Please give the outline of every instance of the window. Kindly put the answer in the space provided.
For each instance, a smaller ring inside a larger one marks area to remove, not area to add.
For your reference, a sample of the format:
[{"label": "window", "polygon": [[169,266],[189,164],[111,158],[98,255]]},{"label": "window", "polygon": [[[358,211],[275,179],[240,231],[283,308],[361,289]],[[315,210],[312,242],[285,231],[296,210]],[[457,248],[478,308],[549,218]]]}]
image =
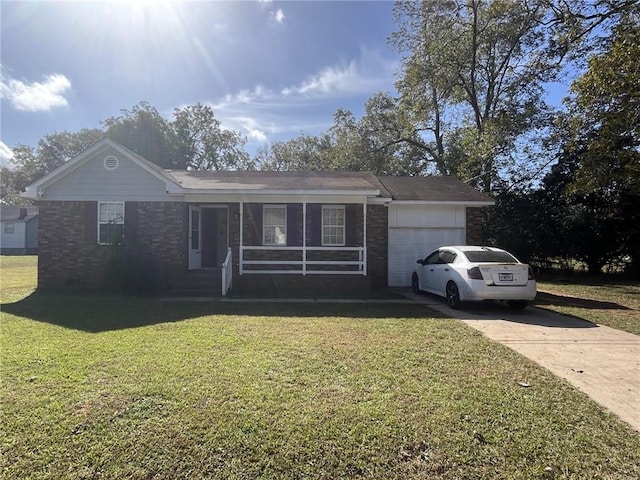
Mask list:
[{"label": "window", "polygon": [[324,205],[322,208],[322,246],[343,246],[345,243],[345,206],[330,206]]},{"label": "window", "polygon": [[263,211],[263,245],[286,245],[286,206],[282,205],[265,205]]},{"label": "window", "polygon": [[124,202],[100,202],[98,213],[98,240],[100,244],[117,244],[122,241],[124,232]]},{"label": "window", "polygon": [[4,233],[7,234],[14,234],[15,230],[15,223],[11,222],[9,222],[4,224]]}]

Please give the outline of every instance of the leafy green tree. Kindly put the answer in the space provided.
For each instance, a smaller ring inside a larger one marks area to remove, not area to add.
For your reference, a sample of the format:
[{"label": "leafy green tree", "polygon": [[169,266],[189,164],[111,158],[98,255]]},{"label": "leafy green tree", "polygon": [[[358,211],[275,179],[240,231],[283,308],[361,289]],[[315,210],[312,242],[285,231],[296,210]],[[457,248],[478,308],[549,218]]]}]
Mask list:
[{"label": "leafy green tree", "polygon": [[523,181],[540,172],[546,160],[543,148],[534,146],[550,126],[553,113],[544,102],[544,84],[559,78],[567,61],[577,59],[594,43],[595,33],[637,6],[637,0],[577,0],[569,3],[564,0],[422,0],[397,2],[393,10],[399,28],[389,40],[403,56],[397,88],[401,95],[400,106],[414,128],[422,137],[426,155],[442,174],[455,174],[488,193],[503,187],[504,180]]},{"label": "leafy green tree", "polygon": [[[637,60],[640,56],[640,12],[626,16],[615,28],[611,37],[605,42],[603,51],[591,57],[588,62],[588,70],[574,82],[571,88],[572,95],[567,101],[568,113],[560,119],[556,133],[567,155],[573,158],[571,179],[566,185],[565,197],[582,199],[581,205],[586,209],[568,209],[567,213],[574,216],[574,221],[581,221],[584,232],[594,231],[592,238],[584,234],[581,239],[588,240],[583,248],[591,248],[609,240],[616,244],[603,253],[605,258],[617,254],[628,254],[632,260],[632,270],[640,275],[640,215],[637,208],[640,203],[640,66]],[[599,261],[595,259],[593,263],[596,270]]]},{"label": "leafy green tree", "polygon": [[156,109],[146,102],[141,102],[129,110],[123,109],[120,116],[108,118],[102,122],[106,130],[106,135],[148,160],[166,169],[179,168],[179,164],[176,160],[176,144],[170,124]]},{"label": "leafy green tree", "polygon": [[35,148],[24,145],[19,145],[13,148],[13,156],[10,168],[2,167],[2,189],[0,194],[3,202],[16,205],[26,203],[19,195],[27,186],[85,150],[103,137],[104,133],[98,129],[83,129],[77,132],[61,132],[47,135],[40,139]]},{"label": "leafy green tree", "polygon": [[204,170],[225,170],[248,169],[253,168],[249,155],[243,148],[246,141],[238,132],[222,129],[220,121],[215,118],[212,108],[198,103],[197,104],[174,110],[173,119],[168,125],[170,141],[174,142],[175,155],[174,160],[175,167],[181,169]]},{"label": "leafy green tree", "polygon": [[315,137],[304,133],[296,138],[283,142],[276,142],[269,148],[260,149],[256,161],[262,169],[277,170],[298,170],[371,171],[377,174],[402,175],[416,175],[425,173],[428,167],[421,144],[421,140],[413,131],[403,129],[406,123],[397,107],[397,101],[386,93],[377,93],[365,104],[365,114],[358,120],[350,110],[338,109],[334,115],[333,125],[325,132]]}]

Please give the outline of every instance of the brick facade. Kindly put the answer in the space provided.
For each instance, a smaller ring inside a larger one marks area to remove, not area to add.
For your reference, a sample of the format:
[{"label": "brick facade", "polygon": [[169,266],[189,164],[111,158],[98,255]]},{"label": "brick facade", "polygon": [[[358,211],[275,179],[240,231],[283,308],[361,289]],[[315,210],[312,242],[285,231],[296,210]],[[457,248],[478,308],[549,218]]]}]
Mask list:
[{"label": "brick facade", "polygon": [[[106,265],[116,247],[109,245],[99,245],[97,241],[97,202],[57,201],[45,201],[37,203],[40,207],[38,285],[42,290],[56,290],[68,288],[79,289],[98,289],[104,286]],[[157,261],[162,275],[165,279],[170,280],[176,272],[183,271],[187,268],[187,245],[188,227],[187,204],[168,202],[125,202],[125,245],[138,246]]]},{"label": "brick facade", "polygon": [[466,245],[483,245],[484,241],[483,234],[483,227],[484,207],[466,207]]}]

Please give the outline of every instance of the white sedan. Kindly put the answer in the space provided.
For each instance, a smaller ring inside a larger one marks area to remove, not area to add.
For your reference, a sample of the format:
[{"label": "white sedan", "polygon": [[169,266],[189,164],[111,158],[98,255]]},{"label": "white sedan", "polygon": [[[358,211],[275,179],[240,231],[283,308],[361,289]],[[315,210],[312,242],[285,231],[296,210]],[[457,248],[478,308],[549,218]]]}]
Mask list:
[{"label": "white sedan", "polygon": [[441,247],[424,258],[417,261],[418,265],[412,275],[412,288],[415,294],[424,291],[445,297],[450,308],[460,308],[461,302],[472,301],[495,300],[506,301],[511,308],[523,309],[536,297],[536,284],[533,271],[527,264],[523,264],[507,251],[492,247],[476,246],[446,246]]}]

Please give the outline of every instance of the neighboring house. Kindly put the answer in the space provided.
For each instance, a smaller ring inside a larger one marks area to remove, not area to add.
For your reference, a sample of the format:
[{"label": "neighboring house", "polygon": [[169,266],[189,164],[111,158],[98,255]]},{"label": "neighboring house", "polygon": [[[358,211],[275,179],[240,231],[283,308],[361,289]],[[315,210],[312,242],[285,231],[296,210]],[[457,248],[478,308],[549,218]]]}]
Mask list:
[{"label": "neighboring house", "polygon": [[442,244],[480,243],[481,208],[495,203],[490,198],[452,177],[379,177],[367,172],[246,172],[166,171],[106,137],[30,186],[22,196],[35,200],[40,209],[39,288],[54,289],[70,285],[102,286],[106,264],[116,242],[132,245],[156,258],[168,288],[178,291],[196,277],[200,286],[208,281],[224,294],[230,282],[235,293],[270,292],[283,295],[299,291],[314,295],[333,290],[365,291],[386,286],[408,286],[416,260]]},{"label": "neighboring house", "polygon": [[38,208],[34,206],[24,207],[16,206],[0,205],[0,254],[5,255],[15,255],[36,254],[38,245]]}]

